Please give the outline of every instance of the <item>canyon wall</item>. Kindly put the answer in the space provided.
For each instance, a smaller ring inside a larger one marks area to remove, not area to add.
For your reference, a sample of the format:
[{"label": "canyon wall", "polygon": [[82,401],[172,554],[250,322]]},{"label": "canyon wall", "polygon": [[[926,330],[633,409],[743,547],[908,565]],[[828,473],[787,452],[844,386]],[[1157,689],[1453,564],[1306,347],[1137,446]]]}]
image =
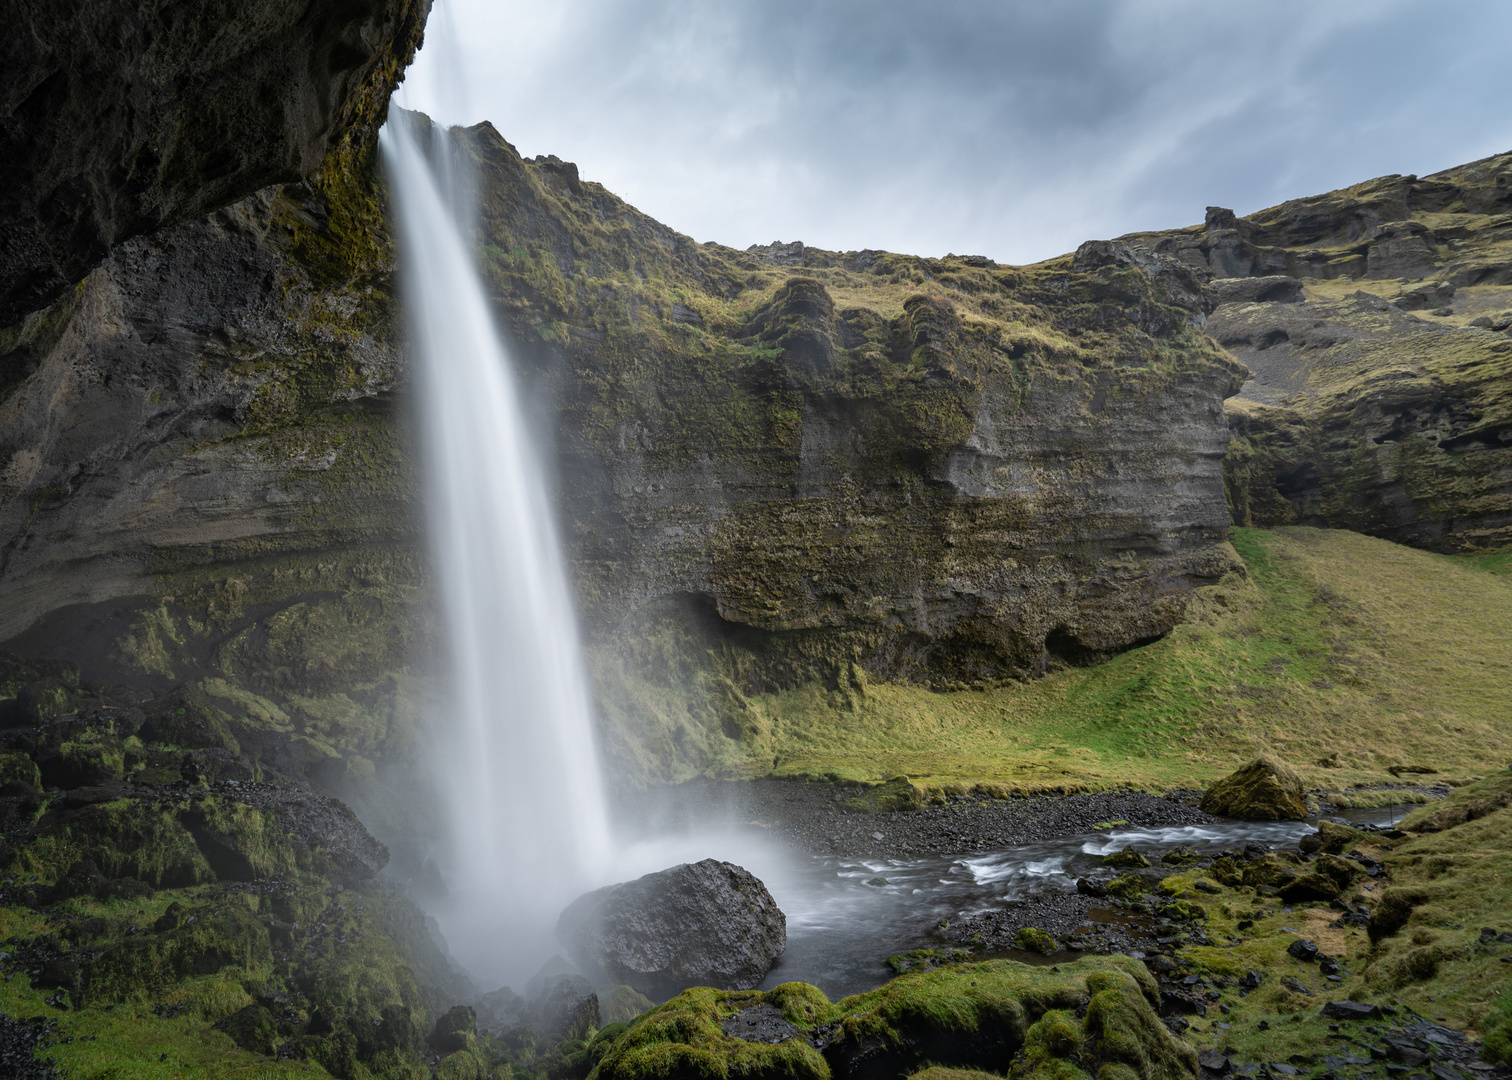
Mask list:
[{"label": "canyon wall", "polygon": [[1500,547],[1512,542],[1512,154],[1503,154],[1425,177],[1388,176],[1316,197],[1296,200],[1244,217],[1212,207],[1203,226],[1123,238],[1138,250],[1174,257],[1211,281],[1221,302],[1207,328],[1253,375],[1227,409],[1235,439],[1225,468],[1235,522],[1260,525],[1308,524],[1344,528],[1439,551],[1459,552]]}]

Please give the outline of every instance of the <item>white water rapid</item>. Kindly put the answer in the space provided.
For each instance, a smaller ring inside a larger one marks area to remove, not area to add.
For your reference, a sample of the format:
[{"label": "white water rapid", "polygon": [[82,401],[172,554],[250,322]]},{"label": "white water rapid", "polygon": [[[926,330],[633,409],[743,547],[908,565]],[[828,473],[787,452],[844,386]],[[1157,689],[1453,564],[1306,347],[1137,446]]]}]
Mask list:
[{"label": "white water rapid", "polygon": [[474,206],[463,152],[442,127],[394,106],[382,134],[382,149],[395,201],[406,317],[417,364],[431,545],[439,577],[451,676],[450,712],[436,728],[437,787],[445,801],[446,843],[438,861],[450,896],[433,910],[461,960],[477,975],[518,982],[556,949],[551,935],[558,912],[581,892],[602,882],[609,856],[607,813],[579,639],[538,453],[525,420],[506,349],[495,328],[471,251]]}]

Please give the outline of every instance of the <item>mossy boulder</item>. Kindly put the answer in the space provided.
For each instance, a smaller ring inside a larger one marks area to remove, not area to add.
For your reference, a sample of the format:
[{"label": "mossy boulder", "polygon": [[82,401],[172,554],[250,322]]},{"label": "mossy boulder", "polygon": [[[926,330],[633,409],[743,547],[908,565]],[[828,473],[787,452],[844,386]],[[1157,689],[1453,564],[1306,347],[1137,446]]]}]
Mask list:
[{"label": "mossy boulder", "polygon": [[1017,932],[1014,938],[1014,946],[1020,950],[1042,954],[1048,954],[1055,951],[1058,945],[1054,937],[1048,933],[1035,927],[1024,927]]},{"label": "mossy boulder", "polygon": [[1303,837],[1299,843],[1299,849],[1305,852],[1321,852],[1333,855],[1339,855],[1363,841],[1365,834],[1348,826],[1325,819],[1319,822],[1317,832]]},{"label": "mossy boulder", "polygon": [[1130,869],[1143,869],[1151,866],[1150,860],[1132,847],[1126,847],[1122,850],[1105,855],[1102,860],[1102,864],[1107,867]]},{"label": "mossy boulder", "polygon": [[1248,820],[1274,821],[1281,820],[1305,820],[1308,815],[1300,777],[1284,762],[1269,756],[1262,756],[1207,788],[1201,802],[1201,809],[1208,813]]},{"label": "mossy boulder", "polygon": [[[1126,1068],[1143,1080],[1185,1080],[1196,1075],[1195,1052],[1168,1032],[1155,1015],[1160,994],[1144,965],[1125,957],[1089,957],[1051,969],[999,959],[901,976],[875,991],[831,1003],[815,987],[791,983],[764,993],[691,989],[647,1015],[623,1033],[597,1067],[596,1080],[671,1078],[783,1077],[789,1080],[900,1080],[932,1065],[932,1073],[980,1070],[1006,1075],[1022,1050],[1042,1069],[1057,1063],[1095,1075],[1111,1066]],[[795,1032],[779,1043],[748,1042],[726,1032],[741,1029],[735,1019],[758,1010],[777,1013]]]}]

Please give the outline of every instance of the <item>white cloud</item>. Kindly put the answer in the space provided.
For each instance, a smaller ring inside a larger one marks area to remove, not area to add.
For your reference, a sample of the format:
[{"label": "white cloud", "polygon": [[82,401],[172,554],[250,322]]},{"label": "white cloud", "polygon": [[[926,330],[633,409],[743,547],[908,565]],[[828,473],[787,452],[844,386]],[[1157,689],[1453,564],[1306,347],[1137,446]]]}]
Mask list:
[{"label": "white cloud", "polygon": [[646,212],[686,233],[736,246],[794,239],[833,249],[881,247],[924,254],[978,252],[1006,261],[1029,261],[1072,249],[1085,238],[1199,222],[1208,203],[1246,211],[1393,171],[1425,173],[1512,147],[1512,69],[1500,55],[1512,28],[1512,7],[1497,0],[1451,2],[1267,0],[1131,0],[887,2],[883,0],[442,0],[404,94],[407,103],[451,120],[489,120],[526,154],[556,153]]}]

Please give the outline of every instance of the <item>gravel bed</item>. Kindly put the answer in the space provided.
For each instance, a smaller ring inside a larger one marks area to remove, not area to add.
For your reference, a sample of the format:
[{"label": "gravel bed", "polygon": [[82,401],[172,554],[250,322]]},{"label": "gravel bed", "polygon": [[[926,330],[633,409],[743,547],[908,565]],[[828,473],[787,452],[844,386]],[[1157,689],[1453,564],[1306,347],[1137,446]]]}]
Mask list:
[{"label": "gravel bed", "polygon": [[1220,820],[1178,800],[1137,792],[1122,792],[1005,799],[956,797],[946,804],[902,812],[870,814],[849,811],[841,804],[864,792],[861,787],[786,780],[760,780],[741,783],[694,782],[650,795],[624,799],[626,810],[650,825],[683,825],[699,822],[749,823],[763,828],[774,838],[812,854],[865,858],[903,858],[939,854],[964,854],[1045,841],[1095,831],[1093,825],[1117,821],[1136,827],[1162,827],[1205,824]]}]

